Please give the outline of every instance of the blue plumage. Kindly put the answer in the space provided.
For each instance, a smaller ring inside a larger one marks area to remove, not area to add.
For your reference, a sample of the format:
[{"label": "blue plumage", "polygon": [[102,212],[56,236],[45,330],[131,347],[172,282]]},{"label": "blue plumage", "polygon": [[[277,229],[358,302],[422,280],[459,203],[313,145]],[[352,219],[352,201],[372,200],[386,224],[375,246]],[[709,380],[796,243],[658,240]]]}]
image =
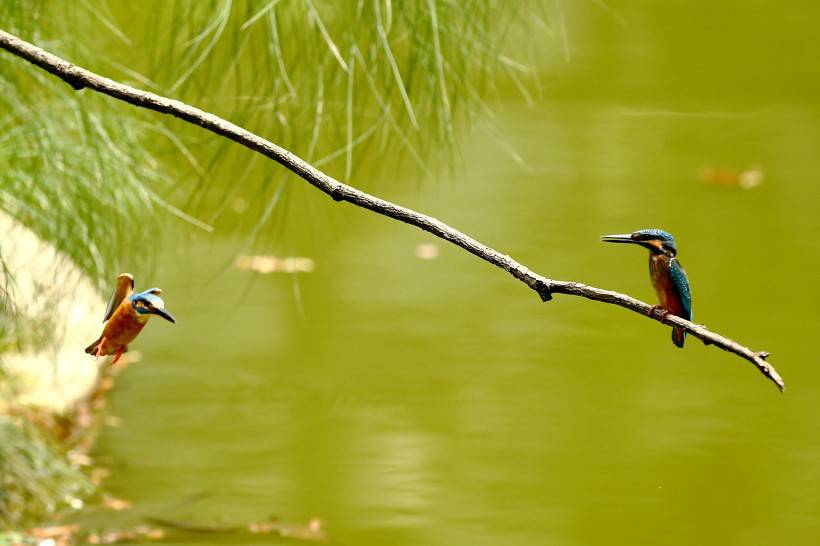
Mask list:
[{"label": "blue plumage", "polygon": [[[673,256],[669,262],[669,277],[673,294],[667,295],[667,306],[669,311],[676,315],[691,321],[692,319],[692,309],[691,292],[688,279],[684,270],[679,261]],[[674,344],[682,348],[687,334],[685,330],[677,328],[673,328],[672,333],[672,339]]]},{"label": "blue plumage", "polygon": [[632,233],[630,237],[637,238],[654,238],[669,242],[674,247],[676,243],[673,235],[663,230],[655,228],[648,228],[639,230]]},{"label": "blue plumage", "polygon": [[692,321],[692,303],[690,285],[684,269],[676,258],[672,258],[670,263],[669,274],[677,293],[685,314],[682,318],[686,319]]},{"label": "blue plumage", "polygon": [[[650,277],[661,304],[667,313],[692,321],[692,301],[689,283],[685,272],[676,257],[677,253],[676,241],[671,234],[663,230],[653,228],[640,230],[627,234],[602,236],[602,240],[607,242],[636,244],[649,249],[649,265]],[[678,347],[683,347],[686,335],[686,330],[677,327],[672,329],[672,341]]]},{"label": "blue plumage", "polygon": [[152,309],[164,309],[164,301],[158,296],[159,290],[157,289],[150,289],[145,291],[131,295],[128,299],[134,304],[140,302],[146,305],[144,306],[134,306],[138,313],[143,314],[147,314],[152,312]]}]

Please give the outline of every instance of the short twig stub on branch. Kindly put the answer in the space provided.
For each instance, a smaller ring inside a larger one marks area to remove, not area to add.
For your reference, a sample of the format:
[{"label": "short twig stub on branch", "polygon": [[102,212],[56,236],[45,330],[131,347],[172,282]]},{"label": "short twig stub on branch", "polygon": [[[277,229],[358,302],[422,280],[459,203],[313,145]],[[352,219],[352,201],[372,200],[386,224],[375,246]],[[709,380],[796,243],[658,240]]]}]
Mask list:
[{"label": "short twig stub on branch", "polygon": [[535,291],[543,301],[549,301],[553,294],[565,294],[620,306],[668,325],[683,328],[691,335],[743,358],[752,363],[782,391],[785,387],[782,378],[765,359],[770,355],[764,351],[756,352],[730,339],[715,333],[702,326],[669,314],[663,315],[650,313],[652,306],[626,295],[574,282],[553,280],[537,274],[516,261],[436,219],[353,188],[334,179],[287,150],[226,120],[182,102],[119,83],[72,64],[0,29],[0,47],[62,79],[76,89],[88,88],[140,107],[172,115],[234,141],[277,162],[326,194],[336,201],[345,201],[388,217],[417,227],[464,249],[482,259],[508,272]]}]

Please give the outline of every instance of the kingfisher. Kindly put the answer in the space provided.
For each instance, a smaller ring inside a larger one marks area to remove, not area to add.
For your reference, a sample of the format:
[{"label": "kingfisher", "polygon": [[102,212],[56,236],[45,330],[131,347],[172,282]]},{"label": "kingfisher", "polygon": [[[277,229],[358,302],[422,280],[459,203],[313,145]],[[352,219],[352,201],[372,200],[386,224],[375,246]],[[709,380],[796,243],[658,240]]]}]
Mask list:
[{"label": "kingfisher", "polygon": [[115,355],[111,365],[115,364],[127,349],[127,345],[136,338],[152,315],[157,315],[175,324],[175,319],[166,309],[163,301],[159,296],[162,289],[152,288],[138,293],[134,292],[134,277],[126,272],[117,277],[116,284],[108,303],[103,320],[105,324],[102,335],[84,350],[95,357]]},{"label": "kingfisher", "polygon": [[[651,281],[659,299],[661,306],[653,306],[653,310],[658,307],[664,309],[664,315],[670,314],[692,321],[691,291],[687,276],[677,257],[677,251],[675,239],[670,233],[659,229],[642,229],[629,234],[607,235],[600,238],[606,242],[636,244],[649,249],[649,268]],[[682,348],[686,337],[685,329],[674,327],[672,331],[672,341],[677,347]]]}]

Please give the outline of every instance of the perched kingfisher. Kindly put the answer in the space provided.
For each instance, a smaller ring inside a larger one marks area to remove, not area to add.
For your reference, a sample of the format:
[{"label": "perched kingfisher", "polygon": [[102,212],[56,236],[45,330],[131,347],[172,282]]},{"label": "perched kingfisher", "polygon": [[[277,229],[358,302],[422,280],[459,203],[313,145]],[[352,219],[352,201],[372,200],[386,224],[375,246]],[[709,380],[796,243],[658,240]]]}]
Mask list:
[{"label": "perched kingfisher", "polygon": [[[600,237],[606,242],[639,244],[650,251],[649,266],[651,280],[660,302],[660,306],[665,312],[691,321],[692,317],[691,295],[689,281],[683,268],[676,257],[677,251],[675,239],[670,233],[659,229],[644,229],[628,234],[609,235]],[[686,337],[686,330],[679,328],[672,328],[672,340],[677,347],[682,348]]]},{"label": "perched kingfisher", "polygon": [[127,345],[136,338],[152,315],[157,315],[175,324],[175,319],[165,308],[163,300],[159,296],[162,289],[154,288],[137,293],[133,292],[134,280],[131,274],[124,273],[117,277],[116,285],[108,303],[103,321],[105,325],[101,336],[85,349],[86,353],[98,356],[116,355],[111,363],[115,364],[127,349]]}]

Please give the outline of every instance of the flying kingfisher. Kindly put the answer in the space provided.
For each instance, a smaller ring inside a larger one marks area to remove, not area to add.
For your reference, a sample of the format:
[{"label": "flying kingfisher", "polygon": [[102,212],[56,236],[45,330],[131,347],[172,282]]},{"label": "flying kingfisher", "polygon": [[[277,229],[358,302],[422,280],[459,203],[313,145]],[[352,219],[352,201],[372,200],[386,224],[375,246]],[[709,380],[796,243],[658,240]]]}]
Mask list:
[{"label": "flying kingfisher", "polygon": [[[641,245],[650,251],[649,267],[651,280],[660,302],[660,306],[665,312],[692,321],[691,295],[689,283],[685,271],[676,257],[677,251],[674,237],[668,232],[658,229],[643,229],[629,234],[609,235],[600,237],[604,242],[627,243]],[[677,347],[682,348],[686,337],[686,331],[681,328],[672,328],[672,340]]]},{"label": "flying kingfisher", "polygon": [[175,318],[165,309],[163,300],[159,297],[161,289],[153,288],[137,293],[133,292],[134,280],[131,274],[124,273],[117,277],[116,285],[108,303],[103,320],[105,325],[101,336],[85,349],[86,353],[98,356],[116,355],[111,363],[116,363],[127,349],[127,345],[136,338],[152,315],[157,315],[175,324]]}]

